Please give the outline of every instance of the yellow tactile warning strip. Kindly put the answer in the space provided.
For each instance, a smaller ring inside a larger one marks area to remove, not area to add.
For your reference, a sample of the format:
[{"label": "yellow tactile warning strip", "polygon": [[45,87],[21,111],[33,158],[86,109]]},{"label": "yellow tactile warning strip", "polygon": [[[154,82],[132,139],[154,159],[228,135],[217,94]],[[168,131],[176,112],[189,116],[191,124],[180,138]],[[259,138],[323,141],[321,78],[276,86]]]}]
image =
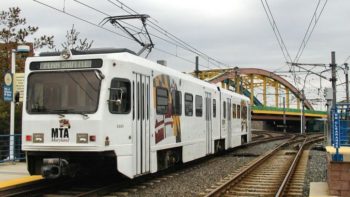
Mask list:
[{"label": "yellow tactile warning strip", "polygon": [[[339,153],[342,154],[350,154],[350,147],[345,147],[343,146],[339,148]],[[336,149],[332,146],[326,146],[326,149],[328,153],[334,154],[336,151]]]},{"label": "yellow tactile warning strip", "polygon": [[0,190],[5,188],[12,187],[14,186],[23,184],[35,181],[42,180],[43,178],[43,177],[39,175],[34,175],[36,176],[28,176],[14,179],[0,182]]},{"label": "yellow tactile warning strip", "polygon": [[[350,147],[343,147],[345,146],[339,148],[339,153],[343,155],[343,162],[350,162]],[[327,153],[330,154],[334,154],[336,153],[336,149],[332,146],[326,146]]]}]

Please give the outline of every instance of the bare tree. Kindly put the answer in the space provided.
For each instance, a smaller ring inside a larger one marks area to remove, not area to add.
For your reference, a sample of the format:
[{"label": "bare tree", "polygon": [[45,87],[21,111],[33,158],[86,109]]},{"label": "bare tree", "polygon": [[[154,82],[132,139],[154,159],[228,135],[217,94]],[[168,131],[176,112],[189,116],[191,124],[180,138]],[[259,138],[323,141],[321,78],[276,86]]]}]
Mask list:
[{"label": "bare tree", "polygon": [[[1,41],[6,44],[11,43],[16,43],[23,44],[27,42],[26,40],[28,36],[35,34],[38,30],[40,28],[33,26],[25,26],[27,23],[25,18],[20,17],[21,9],[18,7],[13,7],[6,11],[1,11],[0,14],[0,41]],[[37,45],[35,45],[39,48],[46,46],[50,48],[54,48],[53,39],[54,36],[45,36],[45,35],[35,39],[36,41],[37,39]]]},{"label": "bare tree", "polygon": [[93,41],[88,41],[87,38],[83,39],[80,39],[79,36],[80,32],[79,32],[75,29],[74,24],[73,24],[71,29],[67,31],[66,38],[66,42],[64,42],[61,46],[66,49],[82,50],[86,50],[90,49],[93,43]]}]

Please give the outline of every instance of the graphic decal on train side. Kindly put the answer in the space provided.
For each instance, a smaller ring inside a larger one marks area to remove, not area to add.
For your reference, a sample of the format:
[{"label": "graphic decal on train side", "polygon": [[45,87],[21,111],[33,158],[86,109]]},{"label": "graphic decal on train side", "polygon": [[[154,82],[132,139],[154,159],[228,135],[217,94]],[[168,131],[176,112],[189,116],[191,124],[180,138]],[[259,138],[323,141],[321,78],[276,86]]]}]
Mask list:
[{"label": "graphic decal on train side", "polygon": [[242,108],[241,121],[241,132],[247,132],[248,130],[248,123],[247,104],[246,102],[242,100],[241,103]]},{"label": "graphic decal on train side", "polygon": [[[154,78],[153,82],[153,86],[154,98],[158,98],[157,97],[156,92],[157,87],[159,87],[164,88],[168,90],[168,106],[167,113],[165,114],[157,114],[156,109],[155,112],[155,142],[156,144],[167,138],[171,138],[171,137],[175,138],[175,142],[181,142],[181,136],[180,117],[177,115],[173,115],[172,102],[173,101],[172,96],[172,92],[176,90],[178,86],[175,80],[170,78],[168,75],[159,75]],[[157,99],[154,99],[154,103],[153,103],[155,108],[157,107],[156,100]]]}]

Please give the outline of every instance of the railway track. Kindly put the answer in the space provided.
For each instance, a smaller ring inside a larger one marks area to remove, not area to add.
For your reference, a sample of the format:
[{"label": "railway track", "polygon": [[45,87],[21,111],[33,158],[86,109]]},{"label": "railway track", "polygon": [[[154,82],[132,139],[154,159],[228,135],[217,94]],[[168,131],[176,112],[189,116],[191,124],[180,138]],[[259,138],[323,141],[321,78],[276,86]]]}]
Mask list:
[{"label": "railway track", "polygon": [[241,168],[237,172],[230,175],[218,183],[210,189],[207,189],[205,196],[301,196],[302,192],[303,179],[307,161],[307,156],[303,150],[306,145],[315,141],[323,140],[323,138],[318,136],[316,137],[309,136],[307,137],[296,137],[279,146]]},{"label": "railway track", "polygon": [[[128,194],[134,194],[139,191],[153,185],[170,179],[176,176],[184,174],[195,169],[200,168],[201,164],[207,162],[215,162],[215,157],[209,157],[189,164],[185,164],[180,170],[177,168],[169,170],[169,171],[138,178],[133,180],[116,178],[101,179],[88,177],[83,179],[57,180],[51,181],[43,180],[34,184],[32,183],[11,188],[5,191],[0,191],[0,196],[44,196],[48,197],[57,196],[66,196],[64,197],[73,196],[99,196],[108,194],[111,196],[124,196]],[[242,147],[264,143],[270,141],[285,139],[291,136],[274,135],[276,134],[269,135],[267,134],[257,140],[252,142],[233,149],[233,150]]]}]

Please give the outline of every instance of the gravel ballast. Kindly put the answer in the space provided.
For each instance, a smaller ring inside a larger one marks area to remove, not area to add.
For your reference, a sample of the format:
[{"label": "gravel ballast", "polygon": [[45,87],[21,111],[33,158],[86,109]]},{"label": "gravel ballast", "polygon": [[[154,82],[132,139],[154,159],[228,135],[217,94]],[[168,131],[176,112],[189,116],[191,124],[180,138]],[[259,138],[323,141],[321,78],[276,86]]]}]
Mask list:
[{"label": "gravel ballast", "polygon": [[327,172],[327,158],[326,160],[327,155],[326,151],[314,150],[310,150],[309,155],[309,160],[305,179],[304,190],[303,189],[304,196],[309,196],[310,184],[310,182],[326,182]]},{"label": "gravel ballast", "polygon": [[[197,166],[185,171],[184,173],[174,173],[176,176],[170,175],[170,179],[165,175],[163,181],[160,177],[154,184],[140,184],[146,187],[138,187],[141,189],[125,190],[128,191],[128,196],[197,196],[204,191],[227,176],[228,174],[232,173],[245,164],[256,158],[254,155],[260,155],[272,149],[282,142],[282,140],[237,149],[225,155],[215,157],[201,163]],[[114,195],[112,194],[107,196]]]},{"label": "gravel ballast", "polygon": [[[210,188],[218,182],[241,167],[254,159],[258,156],[263,154],[272,149],[283,142],[285,140],[279,140],[262,144],[246,147],[236,149],[224,155],[207,159],[185,169],[181,169],[173,173],[161,176],[131,188],[107,195],[108,196],[158,196],[198,196],[204,192],[208,193],[206,189]],[[318,150],[310,150],[304,186],[303,196],[308,196],[309,192],[310,182],[326,182],[326,152]]]}]

